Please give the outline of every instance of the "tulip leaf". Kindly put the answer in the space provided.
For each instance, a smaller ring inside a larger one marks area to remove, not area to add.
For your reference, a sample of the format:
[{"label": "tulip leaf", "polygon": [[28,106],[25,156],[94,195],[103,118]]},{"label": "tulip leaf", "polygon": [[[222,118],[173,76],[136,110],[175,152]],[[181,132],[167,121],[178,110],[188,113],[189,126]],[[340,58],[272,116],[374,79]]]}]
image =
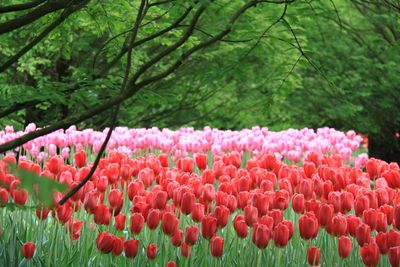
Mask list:
[{"label": "tulip leaf", "polygon": [[19,263],[19,265],[17,266],[22,267],[26,267],[28,262],[25,258]]},{"label": "tulip leaf", "polygon": [[45,204],[49,206],[52,204],[53,198],[53,192],[63,192],[68,189],[67,185],[58,182],[54,180],[44,176],[39,176],[33,172],[19,168],[18,168],[16,164],[9,164],[12,173],[18,177],[21,182],[21,187],[26,190],[31,196],[35,196],[39,202]]}]

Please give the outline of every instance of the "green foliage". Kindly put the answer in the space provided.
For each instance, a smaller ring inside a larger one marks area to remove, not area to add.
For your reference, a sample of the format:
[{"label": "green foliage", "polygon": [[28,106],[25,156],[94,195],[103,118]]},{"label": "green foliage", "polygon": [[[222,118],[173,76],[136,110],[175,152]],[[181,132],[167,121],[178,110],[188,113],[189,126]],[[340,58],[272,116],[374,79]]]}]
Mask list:
[{"label": "green foliage", "polygon": [[[382,3],[335,0],[331,1],[296,1],[288,5],[283,20],[278,20],[286,8],[283,4],[259,4],[245,13],[235,24],[229,35],[217,44],[202,50],[185,62],[181,68],[161,81],[148,86],[122,105],[118,123],[132,127],[169,127],[192,126],[200,128],[206,125],[227,129],[265,125],[272,128],[332,126],[341,129],[351,129],[372,134],[386,134],[399,128],[398,106],[400,80],[398,63],[400,59],[399,32],[400,21],[395,9]],[[94,106],[118,94],[124,74],[126,55],[101,77],[96,76],[114,59],[126,42],[135,21],[139,3],[125,0],[102,1],[91,1],[87,7],[74,14],[5,73],[0,75],[0,110],[28,100],[36,100],[40,103],[14,113],[0,121],[0,127],[12,122],[18,129],[32,120],[43,126]],[[197,9],[202,4],[209,3],[193,34],[184,45],[151,68],[142,76],[145,78],[165,70],[187,49],[213,36],[225,28],[229,18],[245,1],[218,0],[210,3],[206,1],[179,1],[150,7],[139,30],[138,41],[172,24],[190,5]],[[183,35],[191,18],[190,14],[179,27],[133,50],[132,72]],[[60,13],[56,12],[18,30],[0,36],[0,59],[10,56],[30,40],[33,32],[38,32]],[[109,122],[110,112],[105,112],[82,123],[81,127],[104,128]],[[0,22],[13,16],[7,13]],[[9,0],[5,4],[17,2]]]},{"label": "green foliage", "polygon": [[69,187],[65,184],[61,184],[54,180],[44,176],[39,176],[32,172],[19,168],[18,168],[16,164],[10,163],[9,165],[11,172],[18,177],[21,182],[20,186],[27,191],[30,196],[35,196],[39,204],[43,204],[50,207],[53,203],[53,194],[56,192],[65,192]]}]

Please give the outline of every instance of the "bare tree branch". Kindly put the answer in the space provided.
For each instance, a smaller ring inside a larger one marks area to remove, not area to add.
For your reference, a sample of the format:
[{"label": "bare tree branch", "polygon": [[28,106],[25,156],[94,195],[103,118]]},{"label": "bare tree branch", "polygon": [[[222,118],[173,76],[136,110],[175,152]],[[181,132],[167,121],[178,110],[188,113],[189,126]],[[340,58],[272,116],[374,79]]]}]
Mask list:
[{"label": "bare tree branch", "polygon": [[189,26],[181,38],[176,42],[142,65],[136,72],[129,83],[132,85],[137,81],[139,77],[151,67],[158,62],[163,58],[176,50],[186,42],[192,34],[197,23],[202,13],[204,12],[205,8],[204,6],[201,6],[196,12],[193,17],[189,25]]},{"label": "bare tree branch", "polygon": [[[170,31],[178,26],[188,15],[192,10],[193,9],[192,7],[188,7],[182,15],[181,17],[180,17],[173,23],[170,26],[163,29],[153,34],[134,43],[132,48],[134,48],[154,39]],[[97,76],[104,76],[106,72],[108,72],[109,69],[117,64],[122,57],[127,53],[130,48],[131,47],[125,46],[120,52],[117,56],[115,56],[113,60],[109,63],[101,70]]]},{"label": "bare tree branch", "polygon": [[4,71],[19,60],[22,56],[30,50],[37,44],[42,40],[51,32],[57,27],[72,14],[83,7],[88,1],[84,1],[83,4],[79,5],[71,6],[70,8],[66,8],[60,16],[56,19],[49,25],[37,36],[29,43],[15,54],[11,57],[4,63],[0,66],[0,73]]},{"label": "bare tree branch", "polygon": [[30,12],[26,14],[16,18],[7,21],[0,24],[0,34],[3,34],[12,31],[29,24],[35,21],[48,14],[67,7],[73,5],[79,4],[82,1],[74,0],[61,0],[57,1],[49,1]]},{"label": "bare tree branch", "polygon": [[[236,11],[229,20],[224,30],[223,30],[212,38],[197,45],[184,52],[180,55],[180,59],[170,66],[167,70],[136,83],[137,79],[144,70],[144,68],[137,70],[139,71],[128,81],[129,90],[125,90],[119,95],[91,108],[83,113],[71,115],[63,120],[56,122],[49,126],[26,134],[6,143],[0,145],[0,153],[2,153],[22,145],[27,142],[36,138],[80,122],[99,114],[114,106],[118,105],[122,102],[131,97],[141,89],[150,84],[166,77],[181,66],[183,62],[196,52],[199,51],[216,43],[230,33],[234,24],[239,18],[244,13],[250,8],[263,1],[251,0]],[[180,46],[181,38],[180,40],[146,63],[145,64],[145,68],[148,69],[157,60],[161,60],[164,56]],[[192,20],[197,22],[201,14],[205,10],[202,6],[195,14]],[[193,30],[195,25],[185,32],[188,39]]]},{"label": "bare tree branch", "polygon": [[32,0],[34,1],[30,2],[18,4],[6,6],[0,6],[0,14],[2,13],[6,13],[11,12],[20,11],[33,8],[45,2],[47,0]]}]

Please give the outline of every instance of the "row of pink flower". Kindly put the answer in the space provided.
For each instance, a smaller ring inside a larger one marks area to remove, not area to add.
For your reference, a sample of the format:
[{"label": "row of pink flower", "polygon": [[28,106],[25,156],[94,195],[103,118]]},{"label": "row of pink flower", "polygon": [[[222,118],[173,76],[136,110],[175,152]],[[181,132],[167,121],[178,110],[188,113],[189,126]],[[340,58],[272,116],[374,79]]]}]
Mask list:
[{"label": "row of pink flower", "polygon": [[[202,130],[196,130],[192,128],[181,128],[175,131],[167,129],[159,129],[154,127],[150,129],[130,129],[126,127],[117,127],[114,131],[107,147],[108,151],[118,151],[130,155],[138,151],[158,149],[178,157],[186,156],[190,153],[195,153],[211,151],[215,155],[220,155],[226,152],[236,151],[240,152],[247,151],[257,154],[274,153],[279,159],[284,157],[294,162],[299,162],[304,155],[310,152],[325,154],[329,153],[338,154],[345,160],[350,160],[352,153],[359,148],[363,138],[353,131],[343,132],[327,127],[315,130],[306,128],[298,130],[290,129],[283,131],[271,131],[267,128],[257,126],[250,129],[245,129],[238,131],[222,130],[206,127]],[[92,148],[94,152],[98,152],[109,129],[100,132],[92,129],[78,130],[74,125],[66,130],[61,130],[36,139],[26,143],[23,147],[29,152],[32,157],[43,157],[43,153],[39,156],[41,148],[45,147],[51,156],[56,154],[57,148],[65,148],[62,153],[66,158],[69,153],[69,146],[81,148],[88,147]],[[13,126],[7,126],[4,131],[0,131],[0,145],[37,129],[34,124],[29,124],[24,131],[14,131]],[[364,154],[362,162],[367,159]]]}]

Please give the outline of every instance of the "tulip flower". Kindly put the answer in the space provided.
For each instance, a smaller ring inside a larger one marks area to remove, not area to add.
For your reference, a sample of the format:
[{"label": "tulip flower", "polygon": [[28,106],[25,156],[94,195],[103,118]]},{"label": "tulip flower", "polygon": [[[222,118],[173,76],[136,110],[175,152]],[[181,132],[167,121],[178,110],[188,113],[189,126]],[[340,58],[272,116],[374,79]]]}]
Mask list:
[{"label": "tulip flower", "polygon": [[74,158],[74,162],[77,167],[80,168],[84,167],[86,164],[86,152],[84,150],[80,150],[76,152],[75,153]]},{"label": "tulip flower", "polygon": [[128,258],[135,258],[138,252],[139,245],[139,241],[135,239],[129,239],[124,242],[124,248],[125,256]]},{"label": "tulip flower", "polygon": [[300,235],[304,240],[312,239],[316,237],[318,233],[318,222],[314,214],[312,213],[306,213],[299,218],[299,225]]},{"label": "tulip flower", "polygon": [[175,215],[170,212],[165,212],[162,217],[162,227],[164,234],[171,236],[173,236],[177,230],[179,221],[178,220],[175,216]]},{"label": "tulip flower", "polygon": [[189,226],[186,228],[185,235],[185,242],[189,245],[193,245],[197,242],[199,235],[199,230],[197,226]]},{"label": "tulip flower", "polygon": [[218,236],[215,236],[211,239],[210,243],[210,247],[212,256],[217,258],[222,256],[224,247],[224,240],[222,237]]},{"label": "tulip flower", "polygon": [[288,226],[281,222],[275,228],[273,234],[273,239],[275,246],[280,247],[285,247],[289,240],[290,236],[290,231],[288,227]]},{"label": "tulip flower", "polygon": [[111,234],[106,232],[100,232],[97,237],[96,242],[97,247],[101,252],[105,253],[109,253],[112,251],[115,237]]},{"label": "tulip flower", "polygon": [[349,237],[345,236],[340,236],[338,240],[338,250],[339,256],[343,258],[347,258],[350,254],[352,249],[352,241]]},{"label": "tulip flower", "polygon": [[201,225],[202,236],[207,239],[210,239],[216,234],[218,226],[217,225],[217,219],[209,215],[208,215],[202,218]]},{"label": "tulip flower", "polygon": [[360,257],[361,255],[362,260],[366,266],[375,266],[378,264],[380,255],[379,248],[377,244],[373,243],[368,243],[370,244],[365,244],[364,246],[360,247],[359,251]]},{"label": "tulip flower", "polygon": [[27,242],[22,245],[22,253],[24,257],[28,260],[32,258],[34,254],[35,250],[35,244],[32,242]]},{"label": "tulip flower", "polygon": [[142,214],[140,213],[133,213],[130,219],[130,229],[131,233],[138,235],[141,231],[144,225],[144,218]]},{"label": "tulip flower", "polygon": [[149,228],[149,229],[153,230],[156,229],[160,221],[160,211],[156,209],[153,209],[148,212],[148,213],[146,222]]},{"label": "tulip flower", "polygon": [[397,247],[391,247],[388,252],[388,255],[389,261],[392,267],[398,267],[400,264],[400,246],[395,246]]},{"label": "tulip flower", "polygon": [[114,217],[115,219],[115,226],[116,230],[121,231],[123,231],[125,229],[126,221],[126,215],[121,213]]},{"label": "tulip flower", "polygon": [[112,252],[114,256],[118,256],[119,255],[123,252],[124,248],[124,238],[122,237],[118,238],[116,238],[114,239]]},{"label": "tulip flower", "polygon": [[308,258],[308,263],[312,266],[318,266],[320,261],[321,250],[320,249],[315,247],[316,246],[310,246],[308,249],[308,254],[307,260]]},{"label": "tulip flower", "polygon": [[258,224],[254,224],[253,228],[252,241],[259,249],[263,249],[268,245],[270,238],[270,230],[266,225],[260,224],[256,223]]},{"label": "tulip flower", "polygon": [[148,259],[152,260],[156,258],[157,255],[157,251],[158,249],[156,244],[154,244],[152,243],[148,245],[146,253]]}]

